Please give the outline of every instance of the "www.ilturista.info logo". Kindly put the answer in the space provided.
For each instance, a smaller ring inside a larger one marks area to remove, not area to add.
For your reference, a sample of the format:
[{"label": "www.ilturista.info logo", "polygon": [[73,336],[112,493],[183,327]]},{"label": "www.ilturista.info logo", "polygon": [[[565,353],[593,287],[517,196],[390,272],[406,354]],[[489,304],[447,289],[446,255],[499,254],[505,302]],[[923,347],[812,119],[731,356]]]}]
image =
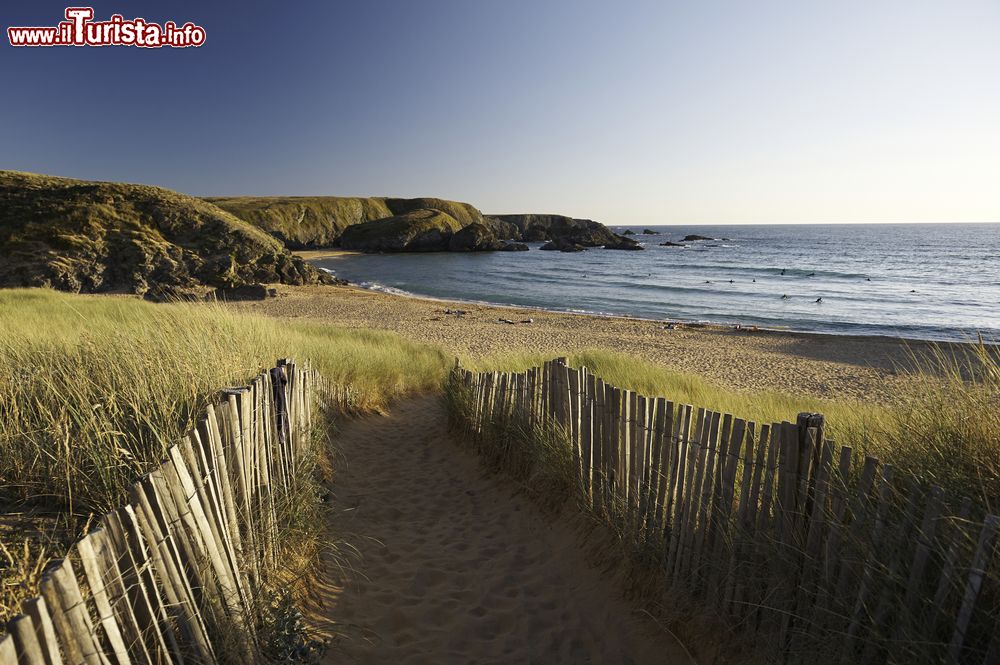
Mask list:
[{"label": "www.ilturista.info logo", "polygon": [[132,46],[144,48],[174,47],[178,48],[203,46],[207,33],[203,27],[187,22],[180,26],[171,20],[161,25],[138,18],[127,20],[115,13],[108,21],[93,21],[94,11],[92,7],[70,7],[65,9],[65,20],[54,27],[7,27],[9,43],[16,47],[85,46]]}]

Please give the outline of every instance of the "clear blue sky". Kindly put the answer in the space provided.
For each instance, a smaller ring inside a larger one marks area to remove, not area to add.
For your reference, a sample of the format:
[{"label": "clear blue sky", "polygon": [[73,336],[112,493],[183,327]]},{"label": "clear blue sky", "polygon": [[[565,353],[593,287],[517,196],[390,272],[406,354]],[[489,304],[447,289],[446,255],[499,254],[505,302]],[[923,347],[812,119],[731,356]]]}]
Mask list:
[{"label": "clear blue sky", "polygon": [[400,0],[209,3],[203,2],[100,2],[94,6],[98,20],[116,13],[158,21],[193,21],[207,28],[207,44],[199,49],[72,48],[12,49],[4,32],[9,25],[55,25],[66,4],[38,0],[0,8],[4,37],[0,52],[0,167],[76,177],[157,184],[197,195],[277,194],[432,195],[469,201],[487,212],[558,212],[618,224],[775,222],[1000,220],[1000,1],[887,0],[682,2]]}]

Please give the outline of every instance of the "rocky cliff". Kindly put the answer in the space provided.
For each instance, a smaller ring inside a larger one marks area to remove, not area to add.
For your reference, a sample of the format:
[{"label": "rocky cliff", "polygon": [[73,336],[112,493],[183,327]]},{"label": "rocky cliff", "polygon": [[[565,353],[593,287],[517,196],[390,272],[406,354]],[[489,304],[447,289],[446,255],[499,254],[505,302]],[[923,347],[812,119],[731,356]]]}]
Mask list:
[{"label": "rocky cliff", "polygon": [[383,219],[349,226],[340,237],[339,243],[344,249],[368,252],[406,252],[441,251],[447,248],[453,235],[462,228],[461,223],[448,214],[436,209],[417,208],[411,211]]},{"label": "rocky cliff", "polygon": [[5,260],[0,261],[0,286],[45,286],[77,292],[117,291],[144,294],[205,286],[229,288],[264,282],[299,284],[328,281],[324,274],[291,254],[280,242],[258,228],[202,200],[157,187],[67,179],[10,171],[0,171],[0,246]]},{"label": "rocky cliff", "polygon": [[525,241],[549,241],[543,249],[557,249],[563,251],[575,251],[590,247],[603,247],[607,249],[618,249],[639,250],[644,249],[640,244],[628,238],[616,234],[602,224],[593,220],[573,218],[561,215],[549,214],[505,214],[486,217],[495,223],[509,226],[518,237]]},{"label": "rocky cliff", "polygon": [[[484,215],[475,207],[467,203],[434,198],[282,197],[237,197],[233,198],[210,198],[206,200],[270,233],[291,249],[334,247],[370,252],[427,251],[480,251],[524,249],[517,241],[558,241],[583,247],[642,248],[638,244],[623,239],[598,222],[559,215]],[[465,228],[470,230],[453,240],[453,236]]]}]

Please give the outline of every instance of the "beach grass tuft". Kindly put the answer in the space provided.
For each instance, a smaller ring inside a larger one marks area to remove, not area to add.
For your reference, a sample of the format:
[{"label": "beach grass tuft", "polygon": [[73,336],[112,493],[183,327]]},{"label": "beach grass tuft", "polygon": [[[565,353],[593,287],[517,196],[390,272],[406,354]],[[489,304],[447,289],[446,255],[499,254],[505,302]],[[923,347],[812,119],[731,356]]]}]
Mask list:
[{"label": "beach grass tuft", "polygon": [[[626,354],[599,349],[567,353],[571,366],[584,366],[610,384],[647,395],[714,410],[761,423],[795,421],[798,412],[822,413],[825,417],[826,435],[841,445],[850,446],[863,455],[871,455],[915,476],[924,484],[939,484],[954,495],[969,496],[987,512],[1000,510],[1000,364],[996,348],[981,343],[960,347],[930,347],[930,351],[912,355],[907,364],[914,377],[892,403],[879,403],[850,399],[830,399],[772,391],[739,392],[713,383],[695,374],[678,372]],[[480,371],[522,371],[552,358],[539,354],[511,354],[478,360],[471,368]]]},{"label": "beach grass tuft", "polygon": [[130,483],[160,461],[166,449],[195,424],[210,399],[225,387],[242,385],[281,356],[311,363],[333,387],[350,386],[343,392],[352,411],[381,411],[393,398],[439,388],[449,361],[442,352],[386,332],[347,329],[260,317],[212,303],[153,304],[129,297],[81,296],[40,289],[0,290],[0,436],[0,535],[5,549],[0,551],[0,618],[16,611],[16,602],[34,589],[40,569],[36,562],[57,555],[86,529],[87,521],[123,503]]}]

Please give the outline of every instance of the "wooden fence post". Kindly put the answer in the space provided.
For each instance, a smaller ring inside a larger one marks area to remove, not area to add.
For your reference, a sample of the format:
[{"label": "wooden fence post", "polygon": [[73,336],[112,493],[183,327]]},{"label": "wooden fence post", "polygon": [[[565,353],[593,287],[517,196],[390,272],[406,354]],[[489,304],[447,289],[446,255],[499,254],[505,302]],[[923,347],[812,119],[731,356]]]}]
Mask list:
[{"label": "wooden fence post", "polygon": [[[800,413],[795,421],[758,425],[730,415],[649,398],[608,384],[584,369],[571,370],[559,358],[513,377],[498,373],[473,374],[469,384],[485,386],[484,409],[473,415],[502,442],[505,432],[498,426],[512,410],[527,421],[566,430],[582,497],[581,507],[612,524],[626,539],[660,551],[666,582],[719,612],[719,616],[754,635],[770,658],[789,665],[828,657],[861,664],[912,658],[1000,664],[1000,639],[988,633],[991,617],[980,605],[991,605],[999,585],[990,562],[1000,530],[1000,518],[988,515],[975,543],[968,543],[968,501],[955,519],[935,487],[925,503],[914,489],[896,493],[893,469],[868,457],[858,473],[852,470],[852,448],[838,448],[824,434],[825,422],[820,414]],[[478,446],[494,445],[479,436]]]}]

